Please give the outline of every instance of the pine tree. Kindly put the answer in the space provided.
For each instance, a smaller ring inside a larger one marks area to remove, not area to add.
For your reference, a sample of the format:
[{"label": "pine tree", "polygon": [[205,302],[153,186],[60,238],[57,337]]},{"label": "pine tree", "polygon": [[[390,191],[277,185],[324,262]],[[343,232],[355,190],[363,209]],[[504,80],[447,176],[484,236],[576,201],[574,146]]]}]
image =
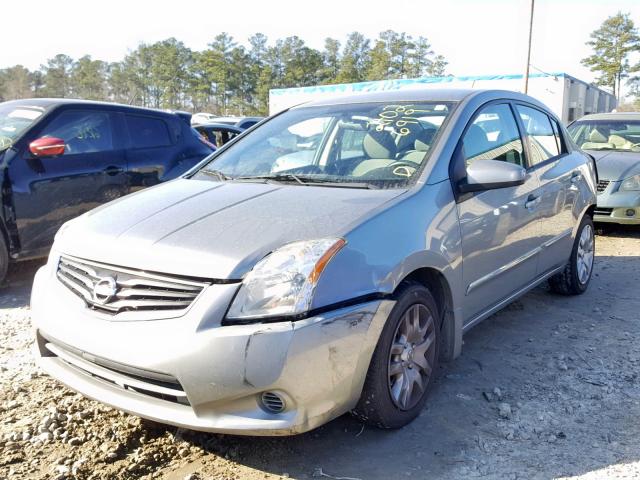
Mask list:
[{"label": "pine tree", "polygon": [[596,84],[611,88],[614,95],[619,99],[620,95],[620,88],[622,79],[627,77],[632,70],[629,63],[629,55],[635,51],[640,51],[640,37],[629,14],[618,13],[606,19],[599,28],[591,33],[591,40],[585,43],[594,49],[594,53],[582,60],[582,64],[599,74]]}]

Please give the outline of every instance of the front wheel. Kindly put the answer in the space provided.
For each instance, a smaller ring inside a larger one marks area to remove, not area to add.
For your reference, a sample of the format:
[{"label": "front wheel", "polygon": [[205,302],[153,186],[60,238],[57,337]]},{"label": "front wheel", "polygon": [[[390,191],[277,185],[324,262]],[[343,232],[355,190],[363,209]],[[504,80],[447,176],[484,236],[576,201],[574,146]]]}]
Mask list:
[{"label": "front wheel", "polygon": [[424,286],[409,282],[402,288],[397,296],[397,302],[385,324],[371,361],[360,400],[352,414],[366,423],[382,428],[399,428],[409,423],[419,414],[423,407],[437,371],[440,339],[439,316],[439,309],[431,293]]},{"label": "front wheel", "polygon": [[549,280],[549,284],[552,291],[565,295],[578,295],[584,293],[587,289],[591,279],[593,271],[595,248],[594,225],[590,216],[585,215],[577,232],[570,259],[563,271],[553,276]]}]

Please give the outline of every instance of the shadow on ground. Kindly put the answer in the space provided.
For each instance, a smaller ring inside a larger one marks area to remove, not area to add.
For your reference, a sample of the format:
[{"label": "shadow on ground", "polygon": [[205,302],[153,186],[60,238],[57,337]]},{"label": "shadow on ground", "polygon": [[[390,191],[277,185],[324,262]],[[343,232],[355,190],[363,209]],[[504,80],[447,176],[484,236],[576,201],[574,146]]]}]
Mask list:
[{"label": "shadow on ground", "polygon": [[11,264],[5,281],[0,288],[0,309],[7,308],[16,308],[28,305],[34,276],[37,270],[46,263],[46,259],[40,259],[38,260],[28,261]]}]

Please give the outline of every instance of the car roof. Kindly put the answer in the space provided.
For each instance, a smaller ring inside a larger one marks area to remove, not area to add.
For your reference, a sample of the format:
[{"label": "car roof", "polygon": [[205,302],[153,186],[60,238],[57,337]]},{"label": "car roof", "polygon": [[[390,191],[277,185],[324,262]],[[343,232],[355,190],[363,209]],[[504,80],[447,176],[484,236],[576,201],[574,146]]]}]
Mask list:
[{"label": "car roof", "polygon": [[593,120],[614,120],[627,121],[631,120],[640,121],[640,112],[612,112],[608,113],[602,113],[586,115],[576,121]]},{"label": "car roof", "polygon": [[62,98],[33,98],[29,99],[22,99],[5,102],[5,104],[12,104],[27,107],[34,107],[49,110],[56,107],[65,105],[77,105],[98,106],[140,113],[151,113],[172,116],[180,116],[175,112],[170,112],[157,109],[148,108],[130,105],[121,104],[113,102],[93,101],[89,100]]},{"label": "car roof", "polygon": [[202,127],[211,128],[220,128],[239,131],[237,132],[243,131],[243,129],[235,125],[231,124],[211,122],[206,122],[208,123],[198,123],[193,125],[194,128]]},{"label": "car roof", "polygon": [[532,98],[514,91],[500,90],[472,89],[457,89],[411,88],[413,89],[359,93],[333,97],[329,98],[316,100],[301,104],[292,108],[301,108],[315,106],[337,105],[353,103],[402,102],[439,101],[446,102],[459,102],[477,96],[484,95],[488,100],[495,99],[508,99],[530,101],[528,102],[539,103]]}]

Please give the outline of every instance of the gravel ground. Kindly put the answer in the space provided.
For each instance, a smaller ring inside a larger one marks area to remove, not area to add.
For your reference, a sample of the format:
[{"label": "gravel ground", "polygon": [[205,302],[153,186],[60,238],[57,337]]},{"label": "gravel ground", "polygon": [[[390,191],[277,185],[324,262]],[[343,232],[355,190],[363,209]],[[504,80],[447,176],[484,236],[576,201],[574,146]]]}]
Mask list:
[{"label": "gravel ground", "polygon": [[427,407],[416,421],[402,430],[385,432],[362,426],[348,415],[307,434],[286,438],[246,438],[198,433],[156,424],[122,413],[81,397],[39,372],[32,360],[28,301],[31,281],[38,264],[30,263],[11,273],[9,285],[0,292],[0,478],[77,479],[123,478],[200,479],[326,478],[331,479],[460,478],[533,479],[566,478],[590,480],[604,478],[640,478],[640,350],[637,345],[640,337],[640,230],[626,229],[597,238],[597,266],[589,292],[578,298],[554,296],[541,286],[467,334],[462,357],[443,367]]}]

